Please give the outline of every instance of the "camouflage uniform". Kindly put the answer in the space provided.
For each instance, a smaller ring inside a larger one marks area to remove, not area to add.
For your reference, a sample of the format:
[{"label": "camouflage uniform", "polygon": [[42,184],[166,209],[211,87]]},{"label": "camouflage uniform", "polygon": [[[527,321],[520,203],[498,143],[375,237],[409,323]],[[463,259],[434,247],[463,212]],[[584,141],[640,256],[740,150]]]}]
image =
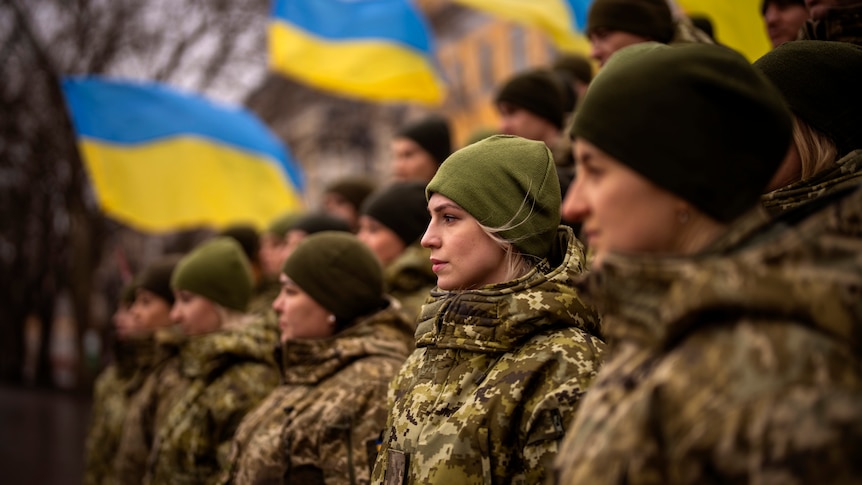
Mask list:
[{"label": "camouflage uniform", "polygon": [[156,384],[161,384],[165,382],[162,377],[165,373],[166,369],[170,368],[179,357],[179,351],[185,339],[178,327],[158,330],[154,336],[155,353],[152,366],[139,389],[127,402],[122,430],[112,466],[113,472],[103,483],[125,484],[130,483],[140,483],[143,477],[145,464],[149,450],[146,437],[151,434],[151,427],[141,428],[142,414],[145,403],[149,402],[156,388]]},{"label": "camouflage uniform", "polygon": [[391,410],[381,450],[372,476],[372,483],[510,484],[542,482],[568,423],[572,420],[581,398],[598,370],[604,345],[598,336],[599,319],[593,309],[584,305],[572,287],[573,280],[583,272],[583,249],[568,227],[560,227],[553,260],[561,260],[554,268],[545,260],[523,278],[483,289],[445,293],[435,289],[431,301],[422,307],[417,334],[417,349],[409,358],[390,388]]},{"label": "camouflage uniform", "polygon": [[92,485],[112,482],[114,460],[121,438],[127,407],[134,394],[140,390],[146,377],[152,370],[155,363],[155,341],[153,337],[124,340],[117,344],[116,361],[104,369],[95,382],[91,415],[91,422],[85,445],[85,469],[83,479],[84,485]]},{"label": "camouflage uniform", "polygon": [[862,325],[862,243],[857,235],[862,227],[862,190],[835,195],[841,200],[820,199],[806,209],[807,215],[798,214],[769,223],[761,210],[743,217],[716,245],[696,258],[672,258],[607,256],[601,269],[578,284],[588,300],[597,299],[611,353],[590,390],[555,462],[561,484],[828,483],[859,482],[862,470],[858,455],[862,442]]},{"label": "camouflage uniform", "polygon": [[119,476],[123,483],[213,483],[226,462],[229,443],[241,419],[277,385],[278,377],[277,368],[272,358],[272,351],[277,341],[277,334],[266,319],[259,318],[238,328],[225,330],[188,339],[180,349],[179,357],[170,361],[168,366],[148,383],[151,387],[132,425],[137,428],[137,438],[136,448],[148,450],[143,469],[138,466]]},{"label": "camouflage uniform", "polygon": [[819,40],[843,42],[862,45],[862,3],[853,6],[841,7],[831,7],[825,17],[819,20],[809,20],[804,23],[799,36],[800,40]]},{"label": "camouflage uniform", "polygon": [[407,247],[403,253],[384,270],[384,277],[388,295],[389,294],[399,301],[404,314],[414,328],[419,310],[429,295],[431,290],[436,284],[436,275],[432,270],[430,259],[430,250],[423,248],[418,242]]},{"label": "camouflage uniform", "polygon": [[[272,306],[281,289],[281,285],[277,279],[265,278],[260,283],[255,289],[249,307],[249,313],[266,315],[274,312]],[[277,328],[277,318],[273,317],[276,325]]]},{"label": "camouflage uniform", "polygon": [[330,339],[316,340],[295,340],[287,342],[280,353],[283,375],[282,384],[242,421],[231,446],[229,470],[223,476],[222,483],[249,484],[269,483],[322,484],[345,484],[368,483],[373,456],[369,457],[369,440],[376,451],[376,441],[385,423],[387,410],[385,398],[388,384],[414,346],[411,327],[395,309],[389,308],[374,314]]},{"label": "camouflage uniform", "polygon": [[771,215],[775,216],[800,206],[813,200],[827,195],[862,182],[862,149],[854,151],[837,161],[834,167],[824,170],[805,180],[791,184],[764,195],[762,199],[762,205]]}]

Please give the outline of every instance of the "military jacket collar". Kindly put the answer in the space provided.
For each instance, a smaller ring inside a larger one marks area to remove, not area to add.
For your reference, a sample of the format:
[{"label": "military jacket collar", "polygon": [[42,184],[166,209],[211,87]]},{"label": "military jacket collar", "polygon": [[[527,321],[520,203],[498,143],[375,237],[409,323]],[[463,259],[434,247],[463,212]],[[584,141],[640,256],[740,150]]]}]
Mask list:
[{"label": "military jacket collar", "polygon": [[851,152],[837,161],[834,167],[822,171],[807,179],[786,186],[764,195],[762,199],[762,204],[771,214],[776,215],[799,206],[830,193],[840,187],[855,183],[862,182],[862,148]]},{"label": "military jacket collar", "polygon": [[552,266],[546,259],[527,274],[519,279],[474,290],[446,292],[435,288],[431,293],[431,300],[422,307],[416,334],[418,347],[431,346],[481,352],[509,352],[546,327],[578,327],[594,335],[599,334],[598,321],[586,321],[583,315],[592,315],[584,307],[573,286],[574,281],[584,272],[585,262],[583,247],[568,227],[562,226],[558,231],[556,249],[558,264]]},{"label": "military jacket collar", "polygon": [[182,374],[190,378],[202,378],[210,376],[235,363],[245,361],[267,362],[276,365],[272,360],[272,347],[277,340],[275,328],[271,328],[262,316],[235,328],[225,329],[212,333],[189,338],[183,343],[180,352]]}]

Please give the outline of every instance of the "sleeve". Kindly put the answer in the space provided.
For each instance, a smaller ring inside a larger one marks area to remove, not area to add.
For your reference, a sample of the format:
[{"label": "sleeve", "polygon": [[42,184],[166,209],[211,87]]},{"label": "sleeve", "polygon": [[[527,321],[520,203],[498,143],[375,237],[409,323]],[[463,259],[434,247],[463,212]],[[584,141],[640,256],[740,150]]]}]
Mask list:
[{"label": "sleeve", "polygon": [[156,406],[156,387],[157,379],[155,375],[150,375],[143,386],[130,402],[124,422],[122,434],[113,466],[115,479],[118,484],[135,483],[140,483],[145,475],[147,462],[154,434]]}]

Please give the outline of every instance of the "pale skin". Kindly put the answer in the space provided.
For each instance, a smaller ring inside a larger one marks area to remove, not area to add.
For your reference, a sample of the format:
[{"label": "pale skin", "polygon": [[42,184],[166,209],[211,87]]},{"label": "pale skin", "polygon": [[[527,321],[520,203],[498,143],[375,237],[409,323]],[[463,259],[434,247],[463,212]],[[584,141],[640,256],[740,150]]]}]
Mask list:
[{"label": "pale skin", "polygon": [[261,243],[259,253],[262,274],[275,278],[280,272],[285,259],[284,253],[284,249],[287,243],[285,238],[271,233],[265,233],[261,235]]},{"label": "pale skin", "polygon": [[361,215],[359,222],[359,230],[357,234],[357,238],[371,249],[384,268],[389,266],[393,262],[405,251],[406,246],[399,236],[393,231],[373,217],[366,215]]},{"label": "pale skin", "polygon": [[769,38],[773,47],[776,47],[786,42],[792,41],[797,39],[800,29],[808,17],[808,11],[804,6],[798,5],[779,5],[776,3],[770,3],[767,6],[763,16]]},{"label": "pale skin", "polygon": [[627,46],[650,41],[649,38],[623,31],[603,29],[596,29],[589,34],[589,39],[591,46],[590,56],[599,62],[600,67],[604,65],[613,53]]},{"label": "pale skin", "polygon": [[397,137],[391,142],[392,162],[392,176],[395,181],[416,181],[429,182],[435,175],[439,165],[430,153],[412,139],[404,137]]},{"label": "pale skin", "polygon": [[281,291],[272,306],[278,317],[278,323],[281,331],[280,338],[282,343],[292,339],[321,339],[329,337],[336,333],[336,324],[334,315],[318,303],[305,292],[291,279],[286,275],[282,273],[279,278],[281,285]]},{"label": "pale skin", "polygon": [[135,300],[129,309],[131,317],[131,327],[122,328],[118,326],[118,332],[122,338],[148,335],[161,328],[167,327],[173,324],[170,317],[171,307],[170,303],[151,291],[141,288],[136,291]]},{"label": "pale skin", "polygon": [[180,325],[185,334],[191,336],[202,335],[220,330],[222,326],[222,321],[217,309],[217,305],[209,299],[186,290],[175,290],[175,302],[170,314],[171,319]]},{"label": "pale skin", "polygon": [[679,255],[693,254],[703,249],[726,231],[726,225],[707,216],[676,195],[657,186],[641,175],[585,140],[579,139],[573,143],[577,175],[564,200],[562,209],[565,220],[582,222],[584,234],[593,253],[593,266],[599,268],[608,254],[616,252],[634,254]]},{"label": "pale skin", "polygon": [[507,271],[505,262],[505,251],[483,231],[474,217],[452,200],[435,192],[429,199],[428,207],[431,214],[431,220],[426,231],[421,240],[421,245],[431,250],[432,269],[438,277],[437,285],[442,289],[449,291],[469,290],[507,281]]}]

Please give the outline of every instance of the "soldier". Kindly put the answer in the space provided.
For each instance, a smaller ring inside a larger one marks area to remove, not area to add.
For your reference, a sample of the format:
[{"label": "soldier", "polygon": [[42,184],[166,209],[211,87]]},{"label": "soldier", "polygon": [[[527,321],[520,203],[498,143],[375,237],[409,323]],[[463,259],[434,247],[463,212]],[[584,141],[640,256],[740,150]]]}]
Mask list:
[{"label": "soldier", "polygon": [[251,224],[233,224],[216,235],[233,238],[239,244],[249,262],[252,271],[253,291],[252,299],[249,305],[248,312],[264,314],[271,311],[271,305],[274,298],[272,287],[265,279],[263,265],[261,258],[261,238],[257,230]]},{"label": "soldier", "polygon": [[[772,223],[757,206],[759,196],[789,149],[792,119],[777,90],[739,54],[721,46],[695,44],[674,47],[639,45],[618,51],[591,85],[572,126],[578,176],[563,211],[581,220],[595,255],[591,273],[576,286],[601,310],[610,356],[591,387],[557,457],[560,484],[839,483],[859,482],[862,470],[857,454],[862,442],[862,367],[859,360],[862,271],[862,243],[842,235],[842,214],[851,215],[857,226],[862,214],[862,191],[820,203],[807,212]],[[642,122],[661,111],[663,123]]]},{"label": "soldier", "polygon": [[165,255],[148,266],[124,289],[120,305],[114,318],[117,338],[116,361],[102,372],[95,383],[91,424],[86,443],[84,484],[114,483],[114,463],[122,437],[128,406],[142,387],[146,378],[161,365],[166,356],[157,350],[157,334],[168,331],[172,324],[169,314],[175,298],[170,287],[170,275],[179,259],[179,255]]},{"label": "soldier", "polygon": [[277,341],[277,334],[262,316],[245,313],[252,294],[251,270],[240,246],[232,238],[216,237],[200,245],[180,261],[173,273],[170,283],[177,298],[170,315],[189,337],[180,348],[179,358],[171,361],[168,367],[151,381],[152,388],[131,424],[135,429],[130,437],[136,439],[137,446],[147,450],[143,469],[128,468],[119,477],[121,483],[205,483],[215,480],[226,463],[229,443],[241,419],[277,385],[278,377],[271,351]]},{"label": "soldier", "polygon": [[278,278],[287,255],[284,249],[287,243],[286,236],[293,225],[304,213],[296,211],[291,211],[280,215],[270,222],[260,236],[260,243],[259,258],[264,281],[275,288],[273,299],[280,289]]},{"label": "soldier", "polygon": [[391,143],[392,161],[392,178],[396,181],[417,181],[427,184],[433,177],[440,165],[452,152],[451,134],[448,119],[439,115],[432,115],[408,124],[396,133]]},{"label": "soldier", "polygon": [[310,485],[367,483],[375,456],[378,437],[386,418],[386,392],[388,384],[412,349],[412,327],[384,297],[382,271],[372,252],[352,235],[344,232],[323,232],[307,237],[287,260],[281,277],[282,291],[273,306],[280,317],[282,384],[242,421],[233,441],[230,458],[231,465],[221,482],[240,484],[277,483]]},{"label": "soldier", "polygon": [[799,32],[808,17],[808,11],[806,6],[804,0],[764,0],[761,6],[761,12],[773,49],[787,42],[796,40],[799,36]]},{"label": "soldier", "polygon": [[560,226],[560,193],[551,153],[544,143],[500,134],[460,149],[447,159],[425,190],[432,219],[420,243],[431,250],[431,261],[438,280],[429,300],[422,308],[416,333],[416,349],[393,381],[390,392],[391,409],[371,483],[541,483],[566,428],[597,371],[604,346],[599,336],[599,318],[591,308],[583,304],[570,284],[585,271],[582,247],[568,227]]},{"label": "soldier", "polygon": [[356,236],[374,252],[384,269],[384,279],[386,291],[400,303],[402,312],[411,324],[415,324],[419,309],[436,283],[436,276],[431,269],[430,250],[421,246],[420,239],[430,220],[424,193],[426,183],[413,181],[396,183],[373,194],[362,206],[360,220],[360,230]]},{"label": "soldier", "polygon": [[862,73],[862,47],[846,43],[822,41],[795,41],[784,45],[768,53],[754,63],[755,67],[765,74],[781,92],[794,115],[793,146],[767,188],[769,192],[762,197],[763,206],[773,215],[777,215],[848,187],[862,182],[862,132],[858,125],[858,114],[862,109],[862,93],[858,86]]},{"label": "soldier", "polygon": [[324,190],[322,204],[323,211],[333,217],[338,218],[346,222],[351,232],[355,232],[358,228],[359,210],[363,202],[376,188],[376,184],[370,179],[363,177],[346,177],[337,180],[327,186]]},{"label": "soldier", "polygon": [[805,0],[809,13],[809,18],[803,25],[800,35],[800,39],[846,42],[862,46],[862,1],[858,0]]}]

